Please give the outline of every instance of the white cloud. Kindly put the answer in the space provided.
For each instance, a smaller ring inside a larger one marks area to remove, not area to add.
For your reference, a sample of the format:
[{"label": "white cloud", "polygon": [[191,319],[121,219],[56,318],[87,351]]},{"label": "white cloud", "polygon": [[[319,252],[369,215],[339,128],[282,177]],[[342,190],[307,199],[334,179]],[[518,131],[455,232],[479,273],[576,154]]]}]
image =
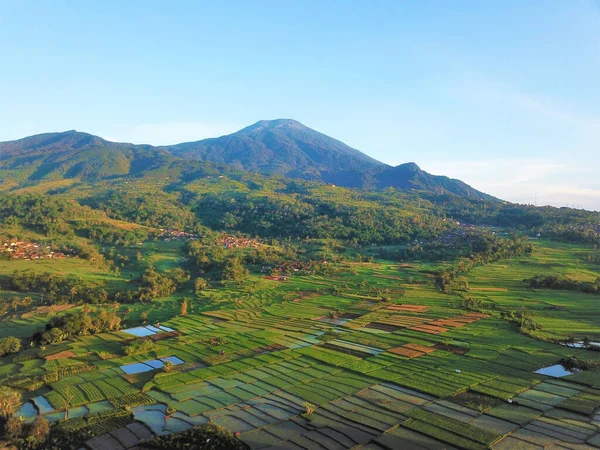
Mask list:
[{"label": "white cloud", "polygon": [[451,160],[447,161],[439,160],[422,162],[423,169],[434,174],[441,174],[459,179],[486,193],[514,202],[543,205],[564,206],[568,205],[587,209],[600,210],[600,186],[591,168],[582,163],[551,161],[540,158],[531,159],[471,160],[461,161]]},{"label": "white cloud", "polygon": [[101,133],[101,136],[108,140],[118,142],[127,142],[138,144],[167,145],[199,140],[207,138],[217,137],[237,131],[244,126],[234,123],[216,122],[190,121],[188,122],[168,122],[149,124],[121,125],[115,126],[105,133]]},{"label": "white cloud", "polygon": [[[512,109],[540,119],[539,123],[547,130],[547,135],[540,135],[538,146],[532,138],[527,141],[527,154],[537,156],[521,158],[514,153],[505,159],[491,159],[456,161],[433,161],[423,162],[423,169],[460,179],[478,189],[504,199],[516,202],[546,204],[557,206],[567,205],[600,211],[600,186],[595,169],[600,161],[600,116],[595,108],[577,112],[556,98],[525,92],[505,84],[484,78],[472,70],[465,70],[465,82],[461,89],[463,96],[485,103],[502,103]],[[562,136],[562,143],[547,153],[547,136]]]}]

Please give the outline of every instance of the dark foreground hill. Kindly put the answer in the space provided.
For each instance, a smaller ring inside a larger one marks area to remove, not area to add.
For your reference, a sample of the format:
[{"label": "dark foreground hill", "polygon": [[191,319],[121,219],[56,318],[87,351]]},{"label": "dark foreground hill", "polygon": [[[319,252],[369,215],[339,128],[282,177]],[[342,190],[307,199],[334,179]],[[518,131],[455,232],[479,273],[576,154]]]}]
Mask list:
[{"label": "dark foreground hill", "polygon": [[450,193],[463,197],[493,199],[492,197],[477,190],[458,180],[432,175],[422,170],[414,162],[393,167],[380,162],[345,144],[305,126],[294,120],[280,119],[269,121],[261,121],[230,135],[170,146],[160,147],[111,142],[96,136],[75,131],[42,134],[0,144],[1,159],[0,166],[4,170],[16,171],[21,179],[32,181],[46,179],[53,180],[67,178],[96,179],[127,175],[137,175],[146,171],[172,166],[173,162],[179,159],[205,161],[230,165],[235,168],[270,175],[280,175],[355,188],[380,189],[391,187],[402,190],[415,189],[439,194]]}]

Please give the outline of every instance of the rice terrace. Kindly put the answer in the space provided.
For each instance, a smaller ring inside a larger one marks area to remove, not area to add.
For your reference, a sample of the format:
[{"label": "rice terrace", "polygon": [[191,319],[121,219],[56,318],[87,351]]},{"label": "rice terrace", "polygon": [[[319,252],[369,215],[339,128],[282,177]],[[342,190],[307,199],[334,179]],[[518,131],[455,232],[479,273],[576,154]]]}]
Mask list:
[{"label": "rice terrace", "polygon": [[600,0],[446,0],[214,1],[192,0],[63,1],[0,0],[0,450],[600,450],[600,52]]}]

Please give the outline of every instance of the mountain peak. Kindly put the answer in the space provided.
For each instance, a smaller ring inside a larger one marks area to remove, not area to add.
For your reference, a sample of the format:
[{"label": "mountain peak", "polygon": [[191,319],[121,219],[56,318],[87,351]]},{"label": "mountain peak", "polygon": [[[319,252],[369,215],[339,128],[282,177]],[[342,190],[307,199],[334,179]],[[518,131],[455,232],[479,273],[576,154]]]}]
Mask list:
[{"label": "mountain peak", "polygon": [[397,167],[405,169],[405,170],[417,172],[421,171],[420,167],[415,163],[413,162],[407,162],[409,163],[405,163],[398,166]]},{"label": "mountain peak", "polygon": [[249,132],[254,132],[267,130],[280,129],[309,129],[299,122],[295,120],[291,119],[275,119],[273,120],[260,120],[254,124],[240,130],[236,134],[241,134]]}]

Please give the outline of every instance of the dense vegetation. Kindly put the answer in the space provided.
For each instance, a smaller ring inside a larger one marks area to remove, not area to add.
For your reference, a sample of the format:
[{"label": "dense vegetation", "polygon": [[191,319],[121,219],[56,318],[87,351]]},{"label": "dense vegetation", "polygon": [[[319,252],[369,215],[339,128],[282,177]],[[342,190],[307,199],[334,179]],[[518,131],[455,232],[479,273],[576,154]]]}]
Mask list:
[{"label": "dense vegetation", "polygon": [[59,343],[67,339],[71,339],[80,336],[84,336],[104,332],[115,331],[120,328],[121,318],[113,311],[109,312],[104,309],[100,309],[97,314],[93,315],[83,311],[80,313],[68,315],[54,319],[46,325],[44,332],[39,332],[34,335],[34,340],[42,344],[54,344]]},{"label": "dense vegetation", "polygon": [[600,291],[600,277],[592,282],[578,281],[563,275],[537,275],[528,280],[529,284],[534,288],[581,291],[587,293],[598,294]]},{"label": "dense vegetation", "polygon": [[[486,264],[503,259],[519,256],[531,253],[533,249],[532,245],[525,238],[518,236],[514,236],[510,238],[499,238],[495,234],[485,233],[471,233],[468,237],[466,236],[460,241],[462,245],[462,251],[466,253],[454,264],[452,268],[441,270],[437,275],[435,281],[437,287],[442,291],[447,292],[459,274],[464,273],[479,264]],[[456,247],[452,247],[456,252]]]},{"label": "dense vegetation", "polygon": [[103,303],[109,300],[108,292],[101,286],[95,286],[90,283],[80,279],[68,279],[54,273],[46,272],[38,273],[26,271],[15,271],[7,277],[9,285],[13,290],[23,292],[40,292],[46,295],[45,300],[51,303],[62,303],[78,301],[83,301],[87,303]]}]

